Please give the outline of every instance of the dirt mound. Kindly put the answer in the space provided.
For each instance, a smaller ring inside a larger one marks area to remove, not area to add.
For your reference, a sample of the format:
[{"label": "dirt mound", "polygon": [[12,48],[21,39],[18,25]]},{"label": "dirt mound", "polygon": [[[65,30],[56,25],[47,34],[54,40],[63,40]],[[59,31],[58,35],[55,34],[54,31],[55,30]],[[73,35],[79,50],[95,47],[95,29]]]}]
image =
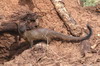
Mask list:
[{"label": "dirt mound", "polygon": [[92,12],[93,13],[95,13],[100,14],[100,4],[97,4],[99,5],[88,7],[86,7],[86,10],[88,10]]},{"label": "dirt mound", "polygon": [[[81,56],[80,49],[80,43],[69,43],[58,41],[53,41],[49,44],[48,48],[46,44],[47,43],[41,43],[43,42],[38,43],[31,48],[28,47],[30,47],[29,44],[22,40],[19,45],[15,43],[14,36],[9,34],[0,34],[0,60],[1,66],[3,65],[4,66],[64,66],[69,65],[67,66],[85,65],[92,65],[96,66],[100,65],[100,45],[99,45],[95,48],[96,52],[97,53],[87,53],[85,57],[82,58]],[[64,34],[67,34],[67,31],[63,24],[63,23],[58,16],[50,0],[0,0],[0,10],[1,16],[0,22],[3,22],[11,19],[11,16],[10,18],[8,17],[16,12],[23,11],[41,12],[45,12],[46,14],[43,18],[42,16],[42,20],[39,21],[39,25],[42,27],[52,29],[58,32],[60,32]],[[93,34],[91,38],[88,40],[87,41],[92,45],[96,44],[100,44],[100,15],[96,14],[93,14],[93,12],[85,9],[78,5],[78,4],[77,0],[64,0],[65,6],[74,18],[81,26],[86,27],[86,25],[88,22],[91,26],[93,30]],[[99,11],[100,13],[99,8],[99,6],[98,6],[95,8],[99,10],[96,11]],[[3,63],[5,64],[2,64]]]}]

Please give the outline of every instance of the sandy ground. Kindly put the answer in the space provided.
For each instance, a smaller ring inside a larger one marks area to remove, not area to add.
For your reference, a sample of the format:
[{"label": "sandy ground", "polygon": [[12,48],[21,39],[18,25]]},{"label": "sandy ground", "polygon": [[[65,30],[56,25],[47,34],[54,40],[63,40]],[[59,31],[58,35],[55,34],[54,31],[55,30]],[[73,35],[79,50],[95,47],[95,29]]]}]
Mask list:
[{"label": "sandy ground", "polygon": [[[100,45],[99,45],[95,48],[96,52],[97,53],[86,53],[86,55],[85,57],[81,57],[80,48],[80,42],[78,43],[70,43],[58,41],[55,41],[55,40],[50,43],[48,47],[47,47],[46,43],[40,42],[35,45],[31,48],[29,48],[29,44],[27,44],[24,42],[21,43],[19,47],[18,46],[18,45],[13,42],[15,41],[13,36],[9,34],[3,34],[5,35],[0,35],[0,62],[1,62],[0,66],[84,66],[82,65],[91,66],[99,66],[100,64]],[[9,17],[11,15],[15,13],[15,12],[22,11],[27,11],[29,10],[35,12],[45,12],[46,14],[39,23],[40,26],[46,28],[52,29],[58,32],[60,32],[64,34],[67,34],[67,31],[63,24],[63,23],[60,19],[55,10],[53,5],[52,4],[50,0],[0,0],[0,22],[7,21],[5,20],[10,20]],[[64,0],[65,6],[77,22],[79,24],[84,27],[86,27],[86,25],[88,22],[91,26],[93,30],[93,34],[91,38],[88,40],[87,41],[92,45],[96,44],[100,44],[100,8],[98,5],[97,7],[83,8],[78,4],[78,0]],[[3,18],[5,19],[2,19]]]}]

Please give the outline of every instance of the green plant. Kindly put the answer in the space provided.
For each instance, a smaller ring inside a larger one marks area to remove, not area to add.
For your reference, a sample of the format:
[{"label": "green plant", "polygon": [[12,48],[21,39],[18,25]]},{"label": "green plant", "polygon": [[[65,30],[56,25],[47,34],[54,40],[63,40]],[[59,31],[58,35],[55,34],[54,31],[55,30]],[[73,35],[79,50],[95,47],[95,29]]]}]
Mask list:
[{"label": "green plant", "polygon": [[83,2],[83,6],[94,6],[99,3],[100,3],[100,0],[80,0]]}]

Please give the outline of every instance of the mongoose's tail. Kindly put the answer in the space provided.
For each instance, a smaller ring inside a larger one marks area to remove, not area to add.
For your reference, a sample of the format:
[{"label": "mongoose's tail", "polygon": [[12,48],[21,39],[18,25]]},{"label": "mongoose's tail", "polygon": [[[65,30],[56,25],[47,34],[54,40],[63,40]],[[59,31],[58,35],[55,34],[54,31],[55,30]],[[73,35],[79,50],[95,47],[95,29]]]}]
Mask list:
[{"label": "mongoose's tail", "polygon": [[88,36],[82,37],[79,39],[77,40],[82,41],[90,38],[93,32],[92,33],[92,29],[87,23],[87,27],[89,31],[90,32],[86,35]]},{"label": "mongoose's tail", "polygon": [[54,33],[53,31],[53,35],[55,39],[56,38],[66,41],[77,42],[82,41],[88,39],[89,39],[92,34],[92,30],[90,26],[88,24],[87,27],[89,31],[89,33],[84,37],[80,37],[68,36],[64,35],[60,33]]}]

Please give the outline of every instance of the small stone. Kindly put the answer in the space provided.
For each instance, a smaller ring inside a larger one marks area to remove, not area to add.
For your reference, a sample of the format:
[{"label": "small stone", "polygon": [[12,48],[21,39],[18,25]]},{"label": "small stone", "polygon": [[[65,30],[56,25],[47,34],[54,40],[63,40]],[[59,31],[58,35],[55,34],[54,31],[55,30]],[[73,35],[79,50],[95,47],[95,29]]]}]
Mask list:
[{"label": "small stone", "polygon": [[100,36],[100,34],[97,34],[97,36]]},{"label": "small stone", "polygon": [[96,62],[100,62],[100,59],[97,59]]}]

